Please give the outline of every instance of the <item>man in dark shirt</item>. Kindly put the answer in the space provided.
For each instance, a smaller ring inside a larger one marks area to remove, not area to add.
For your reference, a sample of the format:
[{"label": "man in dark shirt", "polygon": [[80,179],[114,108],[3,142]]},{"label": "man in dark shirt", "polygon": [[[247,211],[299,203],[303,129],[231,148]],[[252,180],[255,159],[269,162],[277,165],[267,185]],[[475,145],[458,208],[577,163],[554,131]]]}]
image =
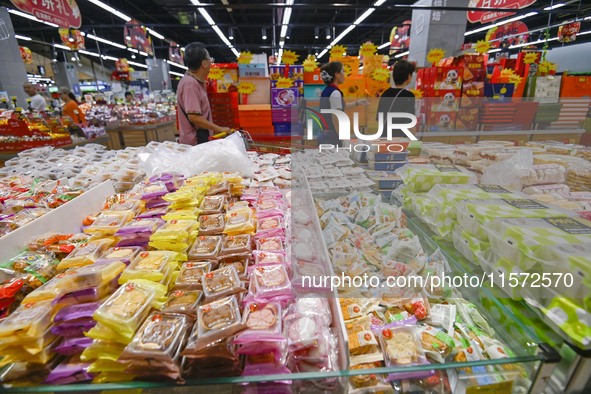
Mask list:
[{"label": "man in dark shirt", "polygon": [[[394,112],[415,114],[415,97],[413,93],[405,88],[411,83],[412,76],[416,68],[414,64],[405,60],[401,60],[394,64],[392,72],[392,76],[395,86],[394,88],[390,87],[383,93],[378,104],[378,108],[375,119],[379,121],[379,117],[382,116],[382,120],[383,130],[382,137],[386,137],[386,131],[387,113]],[[409,123],[409,118],[394,118],[391,123],[404,124]],[[404,133],[399,130],[395,130],[393,137],[405,137]]]}]

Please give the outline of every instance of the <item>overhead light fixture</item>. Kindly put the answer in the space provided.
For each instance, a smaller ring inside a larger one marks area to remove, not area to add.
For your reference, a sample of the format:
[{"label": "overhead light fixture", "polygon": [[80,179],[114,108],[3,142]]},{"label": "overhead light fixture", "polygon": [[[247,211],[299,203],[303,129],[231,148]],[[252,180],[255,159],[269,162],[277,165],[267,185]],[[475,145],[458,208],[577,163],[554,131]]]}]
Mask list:
[{"label": "overhead light fixture", "polygon": [[185,76],[183,74],[171,71],[169,71],[169,74],[181,77]]},{"label": "overhead light fixture", "polygon": [[388,0],[380,0],[376,1],[376,3],[374,3],[374,7],[378,7],[385,3]]},{"label": "overhead light fixture", "polygon": [[548,42],[558,40],[558,37],[554,37],[554,38],[545,39],[524,43],[509,46],[509,49],[513,49],[531,45],[533,45]]},{"label": "overhead light fixture", "polygon": [[[146,68],[147,70],[148,66],[147,65],[131,61],[128,61],[128,64],[133,65],[137,67]],[[116,58],[115,60],[117,60]]]},{"label": "overhead light fixture", "polygon": [[74,56],[72,56],[71,59],[72,62],[75,62],[76,61],[76,57]]},{"label": "overhead light fixture", "polygon": [[404,51],[406,52],[403,52],[394,56],[395,58],[399,58],[405,56],[409,54],[409,51]]},{"label": "overhead light fixture", "polygon": [[490,53],[488,54],[493,53],[499,52],[503,49],[500,48],[496,48],[498,49],[493,49],[488,51],[487,53]]},{"label": "overhead light fixture", "polygon": [[351,25],[348,27],[331,42],[330,46],[334,46],[335,45],[351,31],[356,27],[355,25]]},{"label": "overhead light fixture", "polygon": [[159,39],[164,40],[165,38],[164,36],[150,28],[145,29],[153,36]]},{"label": "overhead light fixture", "polygon": [[127,22],[131,20],[132,18],[124,14],[110,6],[98,0],[87,0],[90,2],[118,17],[122,19]]},{"label": "overhead light fixture", "polygon": [[70,50],[70,48],[66,46],[59,44],[54,44],[53,46],[60,49],[66,50]]},{"label": "overhead light fixture", "polygon": [[174,66],[178,67],[185,70],[188,70],[188,67],[185,66],[171,61],[169,60],[167,60],[167,63]]},{"label": "overhead light fixture", "polygon": [[121,49],[127,49],[127,47],[121,44],[116,43],[94,35],[92,34],[87,34],[86,37],[96,41],[104,43]]},{"label": "overhead light fixture", "polygon": [[60,27],[56,24],[52,23],[44,21],[43,21],[32,15],[13,9],[8,9],[8,12],[15,15],[28,19],[41,23],[45,24],[52,27]]},{"label": "overhead light fixture", "polygon": [[385,48],[391,45],[391,43],[389,42],[385,42],[387,43],[384,43],[377,48],[378,50],[381,49]]},{"label": "overhead light fixture", "polygon": [[280,32],[280,39],[282,39],[286,37],[287,31],[288,26],[286,25],[282,25]]},{"label": "overhead light fixture", "polygon": [[315,30],[315,39],[318,39],[319,37],[319,27],[316,27]]},{"label": "overhead light fixture", "polygon": [[288,26],[286,34],[286,38],[289,39],[290,39],[291,27]]},{"label": "overhead light fixture", "polygon": [[327,40],[331,39],[332,36],[331,35],[330,29],[328,26],[326,29],[326,38]]},{"label": "overhead light fixture", "polygon": [[228,38],[229,40],[233,40],[234,39],[233,28],[231,27],[230,26],[228,34]]},{"label": "overhead light fixture", "polygon": [[207,10],[200,6],[204,5],[198,0],[190,0],[193,5],[198,6],[198,10],[205,20],[209,23],[213,30],[217,33],[220,38],[229,48],[235,55],[235,56],[239,56],[239,52],[235,49],[228,39],[216,24],[207,11]]},{"label": "overhead light fixture", "polygon": [[370,15],[375,11],[375,8],[369,8],[359,17],[353,23],[353,25],[357,25],[361,23]]},{"label": "overhead light fixture", "polygon": [[136,59],[136,55],[132,54],[131,57],[132,59]]},{"label": "overhead light fixture", "polygon": [[559,8],[560,8],[566,5],[565,3],[560,3],[544,8],[544,10],[553,10]]},{"label": "overhead light fixture", "polygon": [[15,37],[17,39],[28,41],[29,41],[33,40],[29,37],[16,34]]},{"label": "overhead light fixture", "polygon": [[498,27],[506,24],[524,19],[539,14],[536,12],[531,12],[526,14],[515,17],[505,20],[473,30],[464,33],[464,36],[466,36],[474,34],[483,31],[488,30],[494,27]]},{"label": "overhead light fixture", "polygon": [[262,40],[266,40],[267,38],[266,29],[264,28],[262,28]]},{"label": "overhead light fixture", "polygon": [[89,51],[83,50],[79,50],[79,53],[95,57],[99,57],[102,56],[97,53]]}]

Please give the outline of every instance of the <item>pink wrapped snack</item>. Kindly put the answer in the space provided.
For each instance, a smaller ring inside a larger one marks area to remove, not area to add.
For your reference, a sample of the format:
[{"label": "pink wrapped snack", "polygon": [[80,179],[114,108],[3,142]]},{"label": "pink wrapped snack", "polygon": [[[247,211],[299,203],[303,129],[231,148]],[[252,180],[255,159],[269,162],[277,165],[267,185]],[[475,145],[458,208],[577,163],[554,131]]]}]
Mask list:
[{"label": "pink wrapped snack", "polygon": [[313,316],[297,315],[293,314],[285,318],[284,323],[284,333],[287,340],[288,348],[290,352],[294,352],[303,349],[317,345],[321,331],[322,324]]},{"label": "pink wrapped snack", "polygon": [[255,238],[265,237],[280,236],[284,236],[285,232],[284,220],[282,216],[275,215],[257,220],[257,232]]},{"label": "pink wrapped snack", "polygon": [[289,296],[293,296],[293,291],[286,268],[282,265],[270,265],[266,266],[259,266],[254,269],[251,280],[254,284],[254,295],[257,300],[269,300],[274,297]]},{"label": "pink wrapped snack", "polygon": [[284,252],[284,247],[285,237],[261,237],[256,240],[256,245],[257,250],[267,252]]},{"label": "pink wrapped snack", "polygon": [[243,321],[247,329],[242,332],[235,338],[234,343],[243,344],[250,342],[254,342],[279,341],[283,339],[281,322],[282,317],[280,304],[273,302],[267,304],[259,303],[246,303],[244,311]]},{"label": "pink wrapped snack", "polygon": [[286,261],[285,254],[278,252],[267,252],[256,250],[253,253],[255,265],[271,265],[278,264],[285,265]]}]

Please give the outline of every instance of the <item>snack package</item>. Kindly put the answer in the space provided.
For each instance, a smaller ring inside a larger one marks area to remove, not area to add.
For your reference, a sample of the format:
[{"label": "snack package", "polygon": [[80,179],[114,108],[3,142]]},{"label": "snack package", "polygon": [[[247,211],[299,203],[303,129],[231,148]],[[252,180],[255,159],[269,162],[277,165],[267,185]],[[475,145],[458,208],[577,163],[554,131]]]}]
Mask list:
[{"label": "snack package", "polygon": [[132,247],[115,247],[108,249],[102,257],[95,262],[98,264],[114,261],[120,261],[129,266],[130,262],[135,259],[142,249],[136,246],[135,247],[131,246]]},{"label": "snack package", "polygon": [[280,236],[284,235],[285,227],[284,220],[282,216],[272,216],[264,218],[257,220],[257,233],[256,238],[269,237],[276,236]]},{"label": "snack package", "polygon": [[[385,354],[385,361],[387,366],[403,366],[428,364],[427,360],[424,353],[415,327],[411,326],[404,326],[393,328],[383,328],[379,336],[381,347]],[[420,376],[432,374],[432,371],[423,371],[419,373],[398,373],[389,375],[388,380],[420,377]]]},{"label": "snack package", "polygon": [[254,285],[254,298],[257,300],[270,300],[276,298],[276,297],[281,299],[293,297],[293,291],[286,268],[282,265],[267,265],[263,266],[255,266],[252,274],[251,275],[251,281]]},{"label": "snack package", "polygon": [[176,264],[175,260],[178,254],[171,251],[146,251],[139,254],[122,273],[119,279],[119,283],[123,284],[133,279],[144,279],[156,282],[162,281],[170,272],[172,270],[176,269]]},{"label": "snack package", "polygon": [[233,266],[236,270],[238,274],[240,279],[243,280],[248,278],[248,270],[251,264],[252,259],[250,254],[234,254],[221,257],[220,255],[218,268],[224,268],[229,266]]},{"label": "snack package", "polygon": [[322,323],[317,320],[314,316],[310,316],[293,314],[288,316],[284,320],[284,334],[287,339],[288,348],[290,352],[294,352],[303,349],[317,345],[321,334]]},{"label": "snack package", "polygon": [[[394,392],[392,386],[385,381],[385,375],[373,374],[360,375],[356,375],[349,377],[349,393],[354,394],[365,394],[376,393],[393,394]],[[382,368],[383,366],[383,362],[371,362],[351,366],[351,370],[360,370]]]},{"label": "snack package", "polygon": [[408,186],[412,192],[428,192],[435,184],[473,184],[477,183],[476,176],[464,168],[451,165],[407,165],[395,171],[396,174],[400,176],[406,186]]},{"label": "snack package", "polygon": [[119,229],[115,234],[116,236],[124,238],[134,235],[143,237],[148,238],[159,228],[165,223],[164,220],[157,218],[141,218],[139,219],[135,219]]},{"label": "snack package", "polygon": [[208,196],[204,197],[199,208],[203,214],[217,214],[221,213],[226,202],[226,197],[222,195],[217,196]]},{"label": "snack package", "polygon": [[286,258],[284,253],[274,252],[266,252],[255,250],[253,253],[254,261],[256,266],[263,265],[273,265],[277,264],[284,265],[286,264]]},{"label": "snack package", "polygon": [[79,238],[74,236],[74,234],[68,234],[49,232],[33,238],[29,243],[28,246],[30,250],[39,252],[46,251],[58,254],[67,254],[73,251]]},{"label": "snack package", "polygon": [[174,241],[192,239],[197,236],[199,223],[189,220],[173,220],[166,223],[161,227],[150,237],[150,241]]},{"label": "snack package", "polygon": [[143,194],[141,197],[142,200],[152,200],[156,198],[161,197],[165,195],[169,192],[164,182],[157,181],[155,182],[149,183],[144,187]]},{"label": "snack package", "polygon": [[197,313],[197,322],[189,338],[188,343],[185,349],[181,354],[185,356],[194,355],[205,348],[223,339],[229,338],[245,328],[242,322],[237,296],[233,295],[207,304],[199,306]]},{"label": "snack package", "polygon": [[280,201],[273,199],[259,199],[254,205],[257,213],[257,217],[261,218],[265,218],[271,216],[278,216],[276,215],[283,216],[285,208]]},{"label": "snack package", "polygon": [[175,282],[174,287],[175,289],[194,290],[202,290],[202,280],[203,276],[212,270],[212,262],[196,262],[190,261],[182,264],[181,267],[180,272]]},{"label": "snack package", "polygon": [[72,291],[58,296],[53,300],[52,304],[60,307],[82,303],[95,302],[101,300],[107,296],[112,294],[119,286],[117,276],[113,280],[101,285],[80,290]]},{"label": "snack package", "polygon": [[112,245],[112,241],[108,239],[100,239],[83,244],[78,245],[68,256],[61,260],[57,267],[57,269],[61,271],[70,268],[81,267],[92,264],[97,260],[102,257],[108,248]]},{"label": "snack package", "polygon": [[138,279],[134,279],[125,284],[102,304],[93,315],[94,319],[126,338],[131,338],[152,307],[159,309],[161,305],[159,300],[163,298],[167,290],[164,285],[159,284],[145,280]]},{"label": "snack package", "polygon": [[246,291],[242,284],[234,267],[230,266],[225,268],[218,269],[207,273],[202,276],[202,285],[206,301],[209,302],[217,299]]},{"label": "snack package", "polygon": [[443,329],[448,335],[453,335],[453,325],[456,320],[456,305],[450,304],[435,304],[431,306],[430,313],[427,319],[424,320],[424,322],[432,326],[439,327]]},{"label": "snack package", "polygon": [[251,342],[260,342],[279,341],[284,340],[282,333],[282,312],[280,304],[273,302],[266,304],[253,302],[245,304],[243,322],[246,328],[234,339],[234,343],[239,344],[243,344]]},{"label": "snack package", "polygon": [[256,249],[260,251],[269,252],[281,252],[285,250],[284,244],[285,238],[277,236],[275,237],[265,237],[257,238],[256,243]]},{"label": "snack package", "polygon": [[220,257],[230,255],[246,253],[251,253],[252,247],[251,235],[247,234],[240,234],[242,235],[230,236],[224,236],[222,243],[220,253],[219,252]]},{"label": "snack package", "polygon": [[73,355],[53,369],[44,381],[45,384],[56,385],[88,382],[93,379],[93,375],[85,370],[89,364],[80,361],[79,355]]},{"label": "snack package", "polygon": [[[25,344],[29,341],[43,337],[51,324],[52,318],[55,313],[55,309],[51,305],[51,301],[41,301],[23,304],[10,315],[0,323],[0,347],[5,348],[9,346],[13,346]],[[3,352],[4,355],[8,354]]]},{"label": "snack package", "polygon": [[23,280],[23,284],[35,289],[39,287],[51,279],[56,275],[57,271],[56,267],[58,262],[52,252],[30,252],[26,251],[4,263],[0,264],[0,274],[5,274],[9,277],[13,277],[17,276]]},{"label": "snack package", "polygon": [[222,236],[198,236],[191,247],[188,253],[189,258],[195,260],[207,260],[216,259],[221,249],[222,240]]},{"label": "snack package", "polygon": [[220,213],[219,214],[215,214],[199,215],[199,222],[200,224],[199,229],[199,234],[204,235],[212,235],[221,234],[225,227],[224,215]]},{"label": "snack package", "polygon": [[128,211],[104,211],[99,214],[94,222],[89,226],[83,228],[83,233],[96,236],[109,236],[113,235],[122,227],[132,219],[132,214]]},{"label": "snack package", "polygon": [[424,324],[417,326],[417,328],[423,349],[429,359],[435,362],[444,363],[446,358],[452,353],[456,346],[456,345],[451,335],[446,334],[443,330]]},{"label": "snack package", "polygon": [[66,338],[57,346],[54,349],[55,352],[61,355],[78,355],[83,352],[86,348],[90,346],[93,341],[93,338],[83,337],[72,337],[70,338]]},{"label": "snack package", "polygon": [[244,209],[234,210],[230,212],[226,213],[226,222],[225,227],[223,233],[227,235],[254,234],[256,228],[253,222],[253,215],[252,211],[249,207],[248,209]]},{"label": "snack package", "polygon": [[169,294],[167,302],[163,309],[163,313],[180,313],[195,317],[196,315],[197,309],[202,297],[203,292],[199,290],[174,290]]}]

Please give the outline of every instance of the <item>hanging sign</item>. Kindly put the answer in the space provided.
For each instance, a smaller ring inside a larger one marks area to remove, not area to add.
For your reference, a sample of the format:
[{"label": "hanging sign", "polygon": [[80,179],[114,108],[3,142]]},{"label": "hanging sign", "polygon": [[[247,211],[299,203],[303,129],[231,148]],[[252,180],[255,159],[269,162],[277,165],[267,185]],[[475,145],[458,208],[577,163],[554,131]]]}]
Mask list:
[{"label": "hanging sign", "polygon": [[215,80],[220,80],[222,79],[224,75],[224,71],[222,68],[216,67],[212,67],[208,75],[208,79]]},{"label": "hanging sign", "polygon": [[22,47],[21,45],[20,50],[21,56],[25,64],[30,64],[33,62],[32,58],[32,54],[31,50],[27,47]]},{"label": "hanging sign", "polygon": [[371,78],[376,81],[381,82],[385,82],[389,80],[390,76],[390,72],[386,69],[375,69],[371,75]]},{"label": "hanging sign", "polygon": [[483,54],[487,52],[491,47],[490,43],[488,41],[482,40],[478,40],[474,47],[476,52],[480,54]]},{"label": "hanging sign", "polygon": [[438,48],[434,48],[430,50],[429,51],[427,55],[427,61],[433,65],[437,63],[442,59],[444,58],[445,54],[445,50]]},{"label": "hanging sign", "polygon": [[405,49],[409,47],[410,43],[410,34],[411,20],[404,21],[402,26],[396,26],[391,30],[390,39],[391,44],[390,49],[392,50],[401,49]]},{"label": "hanging sign", "polygon": [[581,22],[572,23],[560,26],[558,30],[558,41],[562,43],[567,43],[576,41],[576,36],[580,30],[581,26]]},{"label": "hanging sign", "polygon": [[169,60],[178,64],[184,65],[184,62],[183,57],[181,53],[179,45],[175,42],[171,40],[169,47]]},{"label": "hanging sign", "polygon": [[[501,9],[505,8],[514,9],[521,9],[529,6],[535,3],[537,0],[495,0],[493,1],[489,0],[470,0],[468,8],[494,8]],[[490,22],[516,14],[512,12],[496,11],[468,11],[467,14],[468,21],[472,23],[480,23],[484,24]]]},{"label": "hanging sign", "polygon": [[293,51],[289,50],[285,50],[282,56],[282,60],[283,64],[288,65],[294,65],[299,58],[299,55],[297,54]]},{"label": "hanging sign", "polygon": [[377,47],[374,43],[370,42],[366,42],[360,46],[359,55],[365,57],[374,55],[377,51]]},{"label": "hanging sign", "polygon": [[75,0],[11,0],[11,1],[15,7],[24,12],[32,15],[43,21],[44,21],[56,24],[61,27],[70,28],[68,27],[77,28],[81,27],[81,14]]},{"label": "hanging sign", "polygon": [[59,28],[58,30],[62,43],[72,50],[76,51],[80,49],[85,49],[85,44],[84,37],[78,29]]},{"label": "hanging sign", "polygon": [[154,54],[150,37],[148,36],[146,28],[139,22],[133,19],[126,23],[124,30],[124,39],[127,45],[127,47],[132,48],[145,52],[151,56]]},{"label": "hanging sign", "polygon": [[345,47],[341,45],[334,45],[330,50],[330,57],[331,61],[337,61],[342,58],[347,51],[347,47]]},{"label": "hanging sign", "polygon": [[240,52],[240,53],[237,60],[238,64],[249,64],[252,62],[253,56],[249,51],[242,51],[244,52]]},{"label": "hanging sign", "polygon": [[528,42],[529,34],[529,30],[526,24],[521,21],[515,21],[496,27],[494,27],[488,30],[486,36],[486,40],[491,42],[491,48],[499,48],[504,41],[510,45],[516,45]]},{"label": "hanging sign", "polygon": [[305,73],[306,72],[314,72],[315,70],[318,66],[318,61],[317,63],[316,58],[314,55],[310,55],[304,60],[303,64]]}]

